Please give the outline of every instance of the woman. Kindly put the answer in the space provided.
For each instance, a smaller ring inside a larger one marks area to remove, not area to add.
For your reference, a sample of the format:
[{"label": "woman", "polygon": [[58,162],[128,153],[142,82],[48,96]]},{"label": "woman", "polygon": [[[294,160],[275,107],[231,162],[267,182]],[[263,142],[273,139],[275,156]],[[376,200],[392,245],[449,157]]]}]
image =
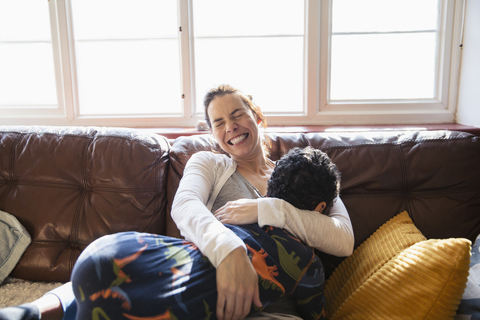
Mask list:
[{"label": "woman", "polygon": [[[327,253],[342,256],[350,255],[353,250],[353,231],[348,214],[340,199],[337,199],[328,216],[322,215],[312,211],[299,210],[282,200],[271,198],[260,198],[266,194],[268,180],[275,165],[268,157],[263,147],[259,125],[265,122],[261,112],[246,95],[229,86],[221,86],[210,91],[205,98],[205,113],[207,122],[212,130],[213,136],[220,146],[230,157],[209,152],[200,152],[192,156],[186,167],[172,207],[172,215],[183,236],[194,243],[216,268],[217,293],[218,293],[216,314],[219,319],[243,319],[250,311],[252,304],[261,307],[258,288],[258,277],[248,257],[244,242],[222,223],[235,224],[246,224],[259,222],[260,226],[269,225],[286,229],[308,245]],[[74,301],[68,284],[32,303],[40,310],[43,319],[74,319],[72,313]],[[271,312],[271,319],[281,319],[282,315],[293,313],[289,301],[282,301],[267,312]],[[278,306],[287,306],[287,310],[278,309]]]},{"label": "woman", "polygon": [[[259,305],[257,276],[248,258],[242,241],[222,224],[245,224],[258,222],[260,226],[269,225],[287,229],[306,244],[324,252],[338,256],[347,256],[352,253],[354,244],[353,229],[347,212],[339,197],[327,216],[310,211],[299,210],[282,200],[271,198],[260,198],[266,194],[268,180],[275,165],[263,147],[263,139],[258,125],[266,122],[259,108],[253,104],[252,99],[233,87],[223,85],[211,90],[206,96],[204,103],[206,120],[217,143],[231,157],[207,152],[200,152],[193,156],[187,164],[172,207],[172,216],[184,237],[196,244],[217,269],[217,283],[218,297],[216,313],[219,319],[242,319],[249,313],[251,304]],[[239,179],[244,181],[246,188],[250,187],[257,191],[256,199],[238,199],[238,192],[219,200],[217,197],[228,182],[235,177],[235,173],[239,174]]]}]

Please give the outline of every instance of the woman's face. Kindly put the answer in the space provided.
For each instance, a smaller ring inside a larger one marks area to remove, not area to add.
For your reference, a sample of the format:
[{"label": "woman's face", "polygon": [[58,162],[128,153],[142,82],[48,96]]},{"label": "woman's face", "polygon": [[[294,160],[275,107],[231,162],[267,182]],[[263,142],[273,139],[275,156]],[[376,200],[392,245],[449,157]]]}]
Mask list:
[{"label": "woman's face", "polygon": [[207,110],[210,120],[212,128],[212,134],[222,149],[231,155],[233,159],[242,160],[247,160],[251,157],[258,155],[258,152],[263,153],[261,143],[257,121],[257,117],[245,104],[239,96],[235,94],[228,94],[216,98],[210,102]]}]

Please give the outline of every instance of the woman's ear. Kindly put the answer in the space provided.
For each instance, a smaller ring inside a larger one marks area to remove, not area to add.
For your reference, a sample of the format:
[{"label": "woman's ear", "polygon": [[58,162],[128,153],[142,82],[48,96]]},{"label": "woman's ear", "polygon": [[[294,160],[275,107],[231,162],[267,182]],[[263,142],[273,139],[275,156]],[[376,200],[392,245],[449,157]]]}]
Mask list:
[{"label": "woman's ear", "polygon": [[314,210],[314,211],[318,211],[318,212],[322,213],[326,206],[326,202],[322,201],[324,202],[320,202],[316,207]]}]

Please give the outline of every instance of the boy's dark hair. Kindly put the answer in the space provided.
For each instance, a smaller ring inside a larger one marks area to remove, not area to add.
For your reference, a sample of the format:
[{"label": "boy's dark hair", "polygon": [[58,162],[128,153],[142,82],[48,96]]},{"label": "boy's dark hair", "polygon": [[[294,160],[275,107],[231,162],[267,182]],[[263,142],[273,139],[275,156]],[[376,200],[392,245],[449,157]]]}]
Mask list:
[{"label": "boy's dark hair", "polygon": [[323,212],[324,213],[331,207],[340,190],[340,174],[336,166],[330,159],[327,154],[317,149],[310,147],[304,148],[296,148],[292,149],[279,160],[276,162],[276,166],[268,182],[267,196],[283,199],[299,209],[314,210],[320,202],[325,201],[327,206]]}]

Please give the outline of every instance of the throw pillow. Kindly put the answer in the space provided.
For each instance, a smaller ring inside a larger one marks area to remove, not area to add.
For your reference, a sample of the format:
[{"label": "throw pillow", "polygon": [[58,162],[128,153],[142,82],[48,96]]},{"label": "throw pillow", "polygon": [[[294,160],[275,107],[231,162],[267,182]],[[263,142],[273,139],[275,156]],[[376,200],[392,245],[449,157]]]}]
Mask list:
[{"label": "throw pillow", "polygon": [[461,320],[480,319],[480,234],[476,239],[471,251],[470,269],[466,288],[455,317],[455,320]]},{"label": "throw pillow", "polygon": [[0,211],[0,285],[14,268],[31,242],[31,237],[25,229],[14,216],[3,211]]},{"label": "throw pillow", "polygon": [[416,227],[405,210],[384,224],[353,252],[353,254],[341,263],[335,270],[326,283],[325,290],[327,310],[332,315],[344,302],[347,298],[353,294],[360,284],[364,283],[368,279],[384,265],[401,251],[420,241],[427,240]]},{"label": "throw pillow", "polygon": [[326,282],[325,291],[327,312],[331,319],[383,319],[388,318],[411,319],[453,319],[464,290],[467,278],[470,253],[470,241],[466,239],[427,240],[415,226],[406,212],[402,212],[382,226],[347,258],[340,265]]}]

